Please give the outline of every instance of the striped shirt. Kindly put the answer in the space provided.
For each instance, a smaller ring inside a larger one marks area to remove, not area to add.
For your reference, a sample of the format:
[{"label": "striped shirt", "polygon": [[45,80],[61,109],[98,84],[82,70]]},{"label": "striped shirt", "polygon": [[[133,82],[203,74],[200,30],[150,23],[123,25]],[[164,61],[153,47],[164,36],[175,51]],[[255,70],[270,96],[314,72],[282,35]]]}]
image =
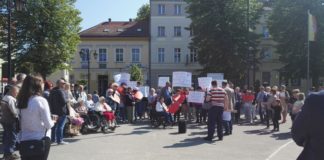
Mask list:
[{"label": "striped shirt", "polygon": [[225,106],[225,102],[226,92],[223,88],[216,87],[218,88],[213,88],[209,91],[208,95],[208,99],[211,101],[211,105],[214,106],[218,106],[223,107]]}]

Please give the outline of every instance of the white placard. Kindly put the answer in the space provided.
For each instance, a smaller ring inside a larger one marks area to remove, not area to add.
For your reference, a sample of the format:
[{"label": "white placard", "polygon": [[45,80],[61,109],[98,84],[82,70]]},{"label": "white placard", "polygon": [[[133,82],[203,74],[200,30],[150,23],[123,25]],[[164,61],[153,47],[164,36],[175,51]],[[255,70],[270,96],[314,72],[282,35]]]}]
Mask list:
[{"label": "white placard", "polygon": [[130,80],[130,74],[126,73],[122,73],[114,75],[114,80],[115,82],[120,84],[121,83],[128,83]]},{"label": "white placard", "polygon": [[194,91],[189,91],[188,100],[188,102],[197,103],[202,103],[200,104],[204,103],[205,98],[205,94],[204,92]]},{"label": "white placard", "polygon": [[224,73],[209,73],[208,72],[207,77],[211,77],[213,81],[214,80],[224,80]]},{"label": "white placard", "polygon": [[136,86],[137,88],[137,81],[130,81],[127,83],[127,87],[131,87],[133,90]]},{"label": "white placard", "polygon": [[166,83],[166,82],[170,82],[170,78],[168,77],[159,77],[158,82],[158,87],[165,87]]},{"label": "white placard", "polygon": [[143,95],[144,97],[148,97],[150,88],[149,86],[143,86],[139,87],[139,89]]},{"label": "white placard", "polygon": [[192,87],[192,73],[188,72],[173,72],[173,81],[172,83],[173,87],[188,87],[188,88]]},{"label": "white placard", "polygon": [[198,77],[198,82],[200,87],[204,90],[210,90],[211,86],[212,78],[210,77],[200,77],[199,79]]}]

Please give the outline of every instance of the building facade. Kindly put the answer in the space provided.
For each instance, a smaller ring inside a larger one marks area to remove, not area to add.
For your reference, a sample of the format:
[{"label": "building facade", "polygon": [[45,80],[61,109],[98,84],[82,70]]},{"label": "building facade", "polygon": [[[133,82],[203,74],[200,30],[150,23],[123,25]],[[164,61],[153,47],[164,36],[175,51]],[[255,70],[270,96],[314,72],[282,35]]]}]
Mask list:
[{"label": "building facade", "polygon": [[[103,94],[108,87],[109,83],[113,82],[113,75],[123,72],[129,72],[131,65],[138,65],[143,71],[145,83],[148,78],[149,32],[149,25],[148,21],[132,21],[132,20],[124,22],[114,22],[109,19],[108,21],[99,24],[91,28],[85,30],[80,33],[81,42],[78,47],[78,50],[71,63],[73,70],[70,74],[70,81],[73,83],[77,83],[83,80],[88,81],[88,68],[90,72],[90,92],[97,90],[99,94]],[[90,67],[88,67],[88,59],[89,61]]]},{"label": "building facade", "polygon": [[191,41],[191,33],[189,29],[188,29],[191,23],[191,19],[187,18],[186,8],[188,4],[183,0],[150,0],[151,13],[150,26],[151,45],[150,49],[151,57],[151,77],[152,86],[155,87],[158,85],[158,77],[168,77],[172,78],[172,72],[177,71],[181,71],[192,72],[193,76],[193,81],[197,80],[199,74],[198,70],[201,69],[201,64],[200,66],[197,60],[197,55],[194,49],[189,49],[189,44]]}]

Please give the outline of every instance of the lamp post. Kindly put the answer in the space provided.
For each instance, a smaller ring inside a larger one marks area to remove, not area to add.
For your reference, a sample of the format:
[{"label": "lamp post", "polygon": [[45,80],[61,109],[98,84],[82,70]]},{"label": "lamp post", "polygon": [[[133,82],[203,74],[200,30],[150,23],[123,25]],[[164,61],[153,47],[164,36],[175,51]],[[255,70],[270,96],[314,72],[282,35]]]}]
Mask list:
[{"label": "lamp post", "polygon": [[11,52],[12,54],[11,41],[11,34],[12,30],[11,30],[12,12],[13,6],[15,6],[15,10],[18,11],[19,11],[23,10],[24,6],[24,5],[26,2],[26,0],[17,0],[11,1],[13,0],[7,0],[6,6],[7,14],[7,35],[8,33],[7,42],[7,61],[8,65],[7,70],[8,82],[11,82],[13,73],[11,72],[15,70],[14,69],[12,63],[12,57]]},{"label": "lamp post", "polygon": [[[88,77],[87,84],[88,82],[87,86],[87,90],[89,94],[90,92],[90,78],[91,80],[90,71],[90,67],[91,53],[92,53],[91,51],[89,52],[84,52],[84,50],[80,50],[79,54],[82,59],[84,59],[85,56],[87,63],[88,76],[87,74]],[[96,50],[93,50],[93,52],[94,59],[97,59],[98,54],[97,54]]]}]

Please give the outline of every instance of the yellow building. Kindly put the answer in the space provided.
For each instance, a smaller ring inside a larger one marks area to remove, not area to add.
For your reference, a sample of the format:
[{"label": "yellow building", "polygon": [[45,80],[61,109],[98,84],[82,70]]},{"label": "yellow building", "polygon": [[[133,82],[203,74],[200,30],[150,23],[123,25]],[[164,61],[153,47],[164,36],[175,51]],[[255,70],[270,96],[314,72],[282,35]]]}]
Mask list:
[{"label": "yellow building", "polygon": [[[107,21],[85,30],[80,33],[81,41],[78,47],[78,51],[75,55],[71,63],[73,69],[70,73],[70,77],[69,78],[72,83],[77,83],[81,80],[88,80],[88,70],[90,73],[90,92],[97,90],[101,95],[108,88],[108,84],[113,81],[113,75],[123,72],[129,72],[130,66],[134,64],[138,65],[141,68],[144,75],[144,82],[148,81],[149,53],[149,25],[148,21],[133,21],[131,20],[123,22],[114,22],[110,19]],[[88,69],[88,60],[89,59],[90,66]]]}]

